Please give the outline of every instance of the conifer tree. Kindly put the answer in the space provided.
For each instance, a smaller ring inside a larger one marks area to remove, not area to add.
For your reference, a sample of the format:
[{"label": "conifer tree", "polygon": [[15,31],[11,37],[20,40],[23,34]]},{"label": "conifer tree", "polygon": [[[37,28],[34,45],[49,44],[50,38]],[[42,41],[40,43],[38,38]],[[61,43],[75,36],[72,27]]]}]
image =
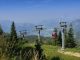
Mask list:
[{"label": "conifer tree", "polygon": [[6,47],[5,43],[5,40],[3,35],[3,31],[1,25],[0,26],[0,47],[1,51],[0,49],[1,56],[3,54],[5,50],[5,45]]},{"label": "conifer tree", "polygon": [[10,39],[13,40],[17,40],[17,35],[15,27],[15,23],[13,21],[11,27],[11,32]]},{"label": "conifer tree", "polygon": [[57,45],[61,46],[62,44],[62,38],[61,31],[59,31],[57,43]]},{"label": "conifer tree", "polygon": [[74,38],[74,33],[73,28],[71,23],[69,27],[68,36],[66,42],[66,47],[71,48],[75,47],[76,45]]},{"label": "conifer tree", "polygon": [[3,30],[0,24],[0,35],[4,34],[3,33]]},{"label": "conifer tree", "polygon": [[44,53],[43,55],[43,48],[42,50],[41,45],[39,41],[37,40],[36,39],[35,49],[38,54],[37,58],[39,59],[37,60],[46,60],[46,57]]},{"label": "conifer tree", "polygon": [[38,57],[39,55],[38,59],[40,59],[42,54],[42,51],[44,50],[42,50],[40,42],[37,40],[36,41],[36,46],[35,44],[36,49],[35,47],[37,54],[38,52]]},{"label": "conifer tree", "polygon": [[8,52],[9,50],[9,55],[12,56],[17,53],[15,53],[15,52],[17,48],[18,41],[17,40],[17,35],[15,27],[15,23],[13,21],[11,27],[10,40],[7,42],[9,42],[8,45],[9,43]]}]

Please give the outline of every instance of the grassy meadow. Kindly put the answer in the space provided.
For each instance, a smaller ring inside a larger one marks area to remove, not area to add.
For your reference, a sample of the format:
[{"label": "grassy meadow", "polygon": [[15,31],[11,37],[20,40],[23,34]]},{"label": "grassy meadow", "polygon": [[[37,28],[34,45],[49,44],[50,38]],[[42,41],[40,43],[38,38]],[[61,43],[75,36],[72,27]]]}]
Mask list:
[{"label": "grassy meadow", "polygon": [[[47,44],[44,45],[43,43],[42,48],[44,52],[43,52],[46,56],[47,60],[56,60],[54,58],[59,58],[57,60],[80,60],[80,58],[78,57],[71,56],[62,54],[58,52],[58,48],[59,49],[61,48],[56,46],[50,45],[45,45]],[[30,44],[32,43],[28,44],[30,43],[26,43],[22,46],[24,47],[28,47],[26,46],[30,47],[34,47],[34,43]],[[69,48],[64,51],[73,51],[74,53],[74,51],[78,52],[80,50],[75,49],[77,48],[69,49]]]}]

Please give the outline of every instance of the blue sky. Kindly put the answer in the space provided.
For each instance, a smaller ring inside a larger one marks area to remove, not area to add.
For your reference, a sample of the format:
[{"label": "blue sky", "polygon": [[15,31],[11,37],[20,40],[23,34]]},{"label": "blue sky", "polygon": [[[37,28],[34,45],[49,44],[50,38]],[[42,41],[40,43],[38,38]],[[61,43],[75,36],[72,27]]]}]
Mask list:
[{"label": "blue sky", "polygon": [[25,23],[23,22],[32,23],[36,23],[40,22],[44,20],[54,20],[59,19],[72,20],[79,19],[80,17],[80,0],[0,0],[0,20],[9,20],[21,23],[21,22]]}]

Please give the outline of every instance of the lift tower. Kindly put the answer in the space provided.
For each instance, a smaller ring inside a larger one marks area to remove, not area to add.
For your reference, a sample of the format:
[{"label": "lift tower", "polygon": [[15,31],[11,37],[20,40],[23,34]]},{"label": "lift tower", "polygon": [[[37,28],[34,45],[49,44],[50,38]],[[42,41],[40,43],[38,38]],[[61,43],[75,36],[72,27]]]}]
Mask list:
[{"label": "lift tower", "polygon": [[38,40],[40,43],[40,33],[42,29],[43,31],[43,25],[38,25],[36,26],[35,27],[37,32],[38,30]]},{"label": "lift tower", "polygon": [[62,50],[64,50],[65,46],[65,33],[64,35],[65,31],[65,30],[67,26],[66,22],[60,22],[61,31],[62,39]]}]

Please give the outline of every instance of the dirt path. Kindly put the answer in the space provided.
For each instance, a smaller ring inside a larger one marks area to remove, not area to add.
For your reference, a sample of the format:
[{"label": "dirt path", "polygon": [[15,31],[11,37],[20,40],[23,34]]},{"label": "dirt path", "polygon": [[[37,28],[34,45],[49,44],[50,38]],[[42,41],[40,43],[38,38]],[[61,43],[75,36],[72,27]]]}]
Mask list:
[{"label": "dirt path", "polygon": [[71,52],[67,51],[58,50],[58,52],[63,54],[72,56],[79,57],[80,57],[80,53],[75,52]]}]

